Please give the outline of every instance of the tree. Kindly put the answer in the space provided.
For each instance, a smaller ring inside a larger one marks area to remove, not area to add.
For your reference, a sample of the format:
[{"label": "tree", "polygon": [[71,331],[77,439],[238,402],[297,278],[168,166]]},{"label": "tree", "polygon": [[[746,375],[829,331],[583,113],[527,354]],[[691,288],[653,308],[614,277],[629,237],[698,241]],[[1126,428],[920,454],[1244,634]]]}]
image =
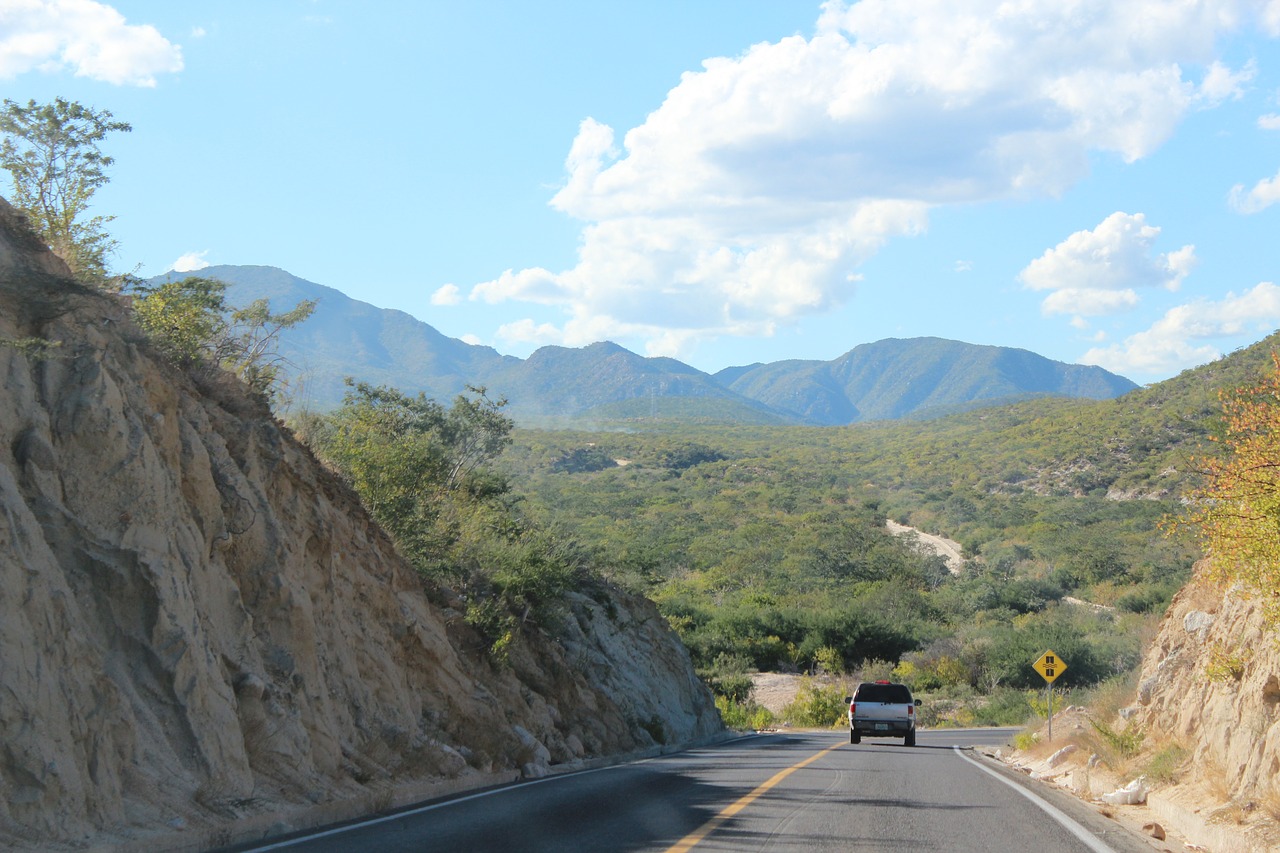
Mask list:
[{"label": "tree", "polygon": [[1222,434],[1208,437],[1222,447],[1223,455],[1201,459],[1206,484],[1191,493],[1191,510],[1184,515],[1183,522],[1196,525],[1207,552],[1211,576],[1229,585],[1238,582],[1262,597],[1263,610],[1269,625],[1280,624],[1280,355],[1272,353],[1273,369],[1258,383],[1220,395],[1224,420]]},{"label": "tree", "polygon": [[506,526],[500,515],[478,514],[464,505],[476,499],[493,498],[508,491],[504,479],[480,476],[485,466],[496,458],[507,445],[514,423],[500,412],[506,401],[489,399],[483,388],[469,388],[473,396],[459,395],[450,410],[422,394],[412,398],[393,388],[348,380],[350,387],[317,451],[351,482],[367,508],[396,541],[404,554],[422,571],[430,575],[466,573],[453,547],[472,532],[468,524],[482,518],[485,525]]},{"label": "tree", "polygon": [[471,387],[447,408],[421,393],[412,398],[393,388],[351,381],[342,408],[319,423],[306,424],[312,448],[352,484],[365,507],[392,537],[400,551],[426,579],[449,582],[467,597],[466,620],[489,640],[494,659],[503,659],[521,626],[530,620],[546,626],[561,605],[565,592],[590,574],[584,554],[574,542],[555,537],[515,513],[506,479],[488,468],[509,443],[514,422],[500,412],[506,400],[491,400],[483,387]]},{"label": "tree", "polygon": [[58,97],[52,104],[37,104],[33,99],[24,107],[6,98],[0,117],[0,131],[5,135],[0,148],[0,165],[11,174],[14,191],[13,204],[27,215],[38,235],[64,260],[79,280],[103,287],[108,277],[106,260],[117,245],[103,227],[115,217],[99,215],[85,218],[94,193],[109,181],[105,170],[115,161],[101,152],[99,145],[110,132],[130,132],[130,124],[112,120],[112,113],[105,110],[97,111]]},{"label": "tree", "polygon": [[306,320],[315,308],[315,300],[304,300],[287,313],[271,314],[267,299],[257,300],[243,309],[230,308],[225,301],[226,284],[222,281],[189,276],[181,280],[154,285],[132,280],[131,288],[135,295],[133,306],[136,320],[165,354],[183,367],[206,362],[236,374],[254,391],[273,399],[281,392],[283,359],[276,349],[280,332]]},{"label": "tree", "polygon": [[281,372],[286,362],[277,350],[280,332],[306,320],[314,312],[316,300],[302,300],[292,309],[283,313],[271,314],[267,299],[258,299],[245,308],[232,309],[226,332],[219,342],[214,358],[218,364],[235,373],[253,390],[274,400],[282,393],[285,382]]},{"label": "tree", "polygon": [[209,356],[226,329],[225,283],[210,279],[190,277],[179,281],[152,286],[137,281],[132,287],[136,294],[133,302],[134,318],[155,344],[172,360],[182,366],[190,366]]}]

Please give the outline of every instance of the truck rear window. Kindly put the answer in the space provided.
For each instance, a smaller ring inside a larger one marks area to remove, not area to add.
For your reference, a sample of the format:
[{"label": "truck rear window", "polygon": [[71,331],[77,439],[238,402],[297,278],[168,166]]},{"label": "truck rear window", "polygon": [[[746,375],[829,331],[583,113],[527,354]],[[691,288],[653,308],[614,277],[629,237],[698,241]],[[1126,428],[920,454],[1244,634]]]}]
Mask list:
[{"label": "truck rear window", "polygon": [[908,704],[913,701],[909,689],[905,685],[895,684],[862,683],[858,687],[853,698],[853,702],[867,702],[891,704]]}]

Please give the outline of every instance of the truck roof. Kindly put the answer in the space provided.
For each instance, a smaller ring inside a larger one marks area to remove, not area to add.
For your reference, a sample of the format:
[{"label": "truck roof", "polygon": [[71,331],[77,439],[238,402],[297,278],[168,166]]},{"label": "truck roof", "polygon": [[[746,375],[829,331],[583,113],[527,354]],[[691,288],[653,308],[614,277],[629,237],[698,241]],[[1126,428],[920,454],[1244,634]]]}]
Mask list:
[{"label": "truck roof", "polygon": [[906,685],[880,682],[866,682],[859,684],[853,696],[853,702],[869,702],[889,704],[911,704],[913,700],[909,689]]}]

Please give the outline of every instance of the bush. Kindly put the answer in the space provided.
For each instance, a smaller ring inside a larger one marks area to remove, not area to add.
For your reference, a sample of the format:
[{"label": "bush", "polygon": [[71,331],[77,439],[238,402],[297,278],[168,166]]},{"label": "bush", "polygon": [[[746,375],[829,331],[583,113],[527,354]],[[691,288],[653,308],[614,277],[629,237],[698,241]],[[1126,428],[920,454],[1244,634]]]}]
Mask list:
[{"label": "bush", "polygon": [[844,687],[834,685],[830,686],[816,685],[806,679],[797,694],[795,700],[783,708],[782,717],[793,726],[807,728],[831,728],[847,722],[848,705],[844,701],[846,694]]},{"label": "bush", "polygon": [[864,662],[861,671],[861,681],[891,680],[895,670],[895,662],[877,659],[872,659]]},{"label": "bush", "polygon": [[1141,750],[1146,733],[1139,727],[1133,726],[1121,731],[1117,731],[1105,723],[1091,719],[1090,723],[1108,747],[1123,758],[1128,758],[1134,756]]},{"label": "bush", "polygon": [[1183,766],[1188,756],[1187,750],[1176,744],[1170,744],[1157,751],[1150,759],[1144,771],[1144,775],[1150,780],[1157,783],[1171,784],[1177,782],[1181,776]]},{"label": "bush", "polygon": [[716,706],[726,727],[739,730],[748,729],[757,731],[771,727],[775,720],[772,712],[754,702],[735,702],[726,696],[717,696],[715,700]]},{"label": "bush", "polygon": [[1008,688],[1000,688],[990,695],[985,702],[978,704],[975,708],[975,726],[1024,726],[1032,715],[1032,708],[1024,691]]}]

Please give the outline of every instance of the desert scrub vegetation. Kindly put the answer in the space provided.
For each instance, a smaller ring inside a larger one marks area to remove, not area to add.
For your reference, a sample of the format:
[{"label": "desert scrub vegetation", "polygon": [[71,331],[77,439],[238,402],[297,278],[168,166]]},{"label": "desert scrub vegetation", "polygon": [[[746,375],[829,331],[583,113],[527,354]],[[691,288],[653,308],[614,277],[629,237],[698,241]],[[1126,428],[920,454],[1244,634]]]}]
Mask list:
[{"label": "desert scrub vegetation", "polygon": [[848,706],[845,701],[848,691],[848,687],[838,684],[824,685],[806,679],[801,685],[794,700],[782,708],[780,718],[795,727],[808,728],[832,728],[847,723]]},{"label": "desert scrub vegetation", "polygon": [[725,696],[716,696],[715,703],[724,724],[727,728],[741,730],[765,730],[773,727],[776,721],[775,715],[768,709],[749,699],[737,703]]},{"label": "desert scrub vegetation", "polygon": [[351,484],[366,507],[428,584],[450,587],[466,601],[465,619],[487,642],[490,659],[502,665],[527,624],[554,629],[563,612],[565,595],[569,590],[600,588],[601,577],[590,568],[589,557],[571,538],[535,524],[520,512],[520,498],[492,464],[508,445],[513,422],[502,413],[505,401],[488,397],[485,388],[472,388],[447,407],[421,394],[413,398],[393,388],[351,381],[343,406],[331,415],[303,414],[293,426],[317,456]]}]

